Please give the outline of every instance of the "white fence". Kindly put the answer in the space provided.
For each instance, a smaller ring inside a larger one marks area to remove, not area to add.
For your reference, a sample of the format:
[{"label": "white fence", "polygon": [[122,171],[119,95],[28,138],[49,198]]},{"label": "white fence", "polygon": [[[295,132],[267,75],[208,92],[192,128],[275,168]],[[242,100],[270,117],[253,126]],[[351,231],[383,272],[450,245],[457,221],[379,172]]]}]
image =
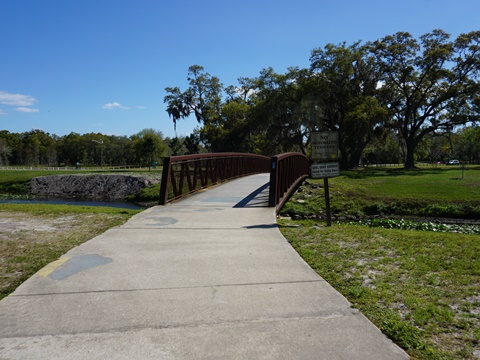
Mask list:
[{"label": "white fence", "polygon": [[[144,171],[148,171],[149,167],[133,166],[114,166],[92,167],[78,167],[73,166],[67,167],[66,166],[62,167],[33,166],[0,166],[0,171],[5,170],[13,170],[20,171],[18,170],[33,171],[77,171],[75,170],[84,171],[116,171],[121,170]],[[153,166],[149,169],[153,170],[161,170],[161,166],[153,167]]]}]

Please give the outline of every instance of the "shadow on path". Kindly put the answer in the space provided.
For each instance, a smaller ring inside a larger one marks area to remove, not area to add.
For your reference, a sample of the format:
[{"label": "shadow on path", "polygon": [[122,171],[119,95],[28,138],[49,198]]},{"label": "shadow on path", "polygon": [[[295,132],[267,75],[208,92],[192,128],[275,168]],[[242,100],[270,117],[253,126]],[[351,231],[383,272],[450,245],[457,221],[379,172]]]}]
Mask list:
[{"label": "shadow on path", "polygon": [[241,208],[262,207],[268,207],[269,193],[268,191],[269,187],[269,182],[268,182],[257,189],[243,199],[232,207],[237,208]]}]

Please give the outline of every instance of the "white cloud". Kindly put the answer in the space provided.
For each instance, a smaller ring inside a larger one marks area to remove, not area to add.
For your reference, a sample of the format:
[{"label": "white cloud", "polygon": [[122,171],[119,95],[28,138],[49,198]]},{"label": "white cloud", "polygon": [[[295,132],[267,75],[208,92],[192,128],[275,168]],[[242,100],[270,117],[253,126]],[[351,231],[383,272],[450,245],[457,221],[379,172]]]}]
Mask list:
[{"label": "white cloud", "polygon": [[108,103],[103,105],[104,110],[105,109],[109,109],[109,110],[118,108],[119,109],[131,109],[128,107],[124,106],[117,102],[112,102],[114,103]]},{"label": "white cloud", "polygon": [[0,104],[7,105],[18,106],[22,107],[31,106],[35,103],[38,101],[33,97],[28,95],[18,94],[14,94],[2,91],[0,91]]},{"label": "white cloud", "polygon": [[16,111],[26,113],[34,113],[39,112],[39,109],[32,108],[26,107],[19,107],[15,109]]},{"label": "white cloud", "polygon": [[[41,111],[38,109],[30,107],[38,102],[35,98],[29,95],[17,94],[9,93],[4,91],[0,91],[0,105],[13,106],[15,111],[19,112],[28,113],[35,113]],[[7,112],[0,108],[0,115],[5,115]]]}]

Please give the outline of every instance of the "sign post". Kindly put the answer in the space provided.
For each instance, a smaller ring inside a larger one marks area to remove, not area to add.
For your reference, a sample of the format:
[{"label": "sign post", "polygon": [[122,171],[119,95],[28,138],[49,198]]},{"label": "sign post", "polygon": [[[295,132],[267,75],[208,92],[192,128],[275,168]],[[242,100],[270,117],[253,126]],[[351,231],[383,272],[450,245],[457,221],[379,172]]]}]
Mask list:
[{"label": "sign post", "polygon": [[312,178],[323,178],[327,218],[327,226],[331,226],[331,214],[329,192],[328,178],[331,177],[339,176],[340,174],[338,159],[338,132],[316,132],[311,134],[311,156],[313,163],[311,166],[311,174]]},{"label": "sign post", "polygon": [[326,208],[327,222],[327,226],[331,226],[331,211],[329,193],[329,188],[328,179],[326,176],[324,179],[324,188],[325,198]]}]

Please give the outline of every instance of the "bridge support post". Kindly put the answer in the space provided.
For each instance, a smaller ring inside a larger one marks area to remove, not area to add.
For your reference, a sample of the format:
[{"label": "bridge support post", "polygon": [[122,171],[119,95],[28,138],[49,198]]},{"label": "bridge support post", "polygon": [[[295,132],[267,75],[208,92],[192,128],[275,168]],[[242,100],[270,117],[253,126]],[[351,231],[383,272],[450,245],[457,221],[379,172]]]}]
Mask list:
[{"label": "bridge support post", "polygon": [[166,205],[168,200],[168,185],[170,177],[171,167],[171,158],[167,156],[164,160],[162,172],[162,179],[160,187],[160,190],[159,205]]},{"label": "bridge support post", "polygon": [[271,157],[270,180],[269,185],[269,207],[276,207],[277,203],[277,199],[278,177],[278,157],[276,156],[272,156],[274,157]]}]

